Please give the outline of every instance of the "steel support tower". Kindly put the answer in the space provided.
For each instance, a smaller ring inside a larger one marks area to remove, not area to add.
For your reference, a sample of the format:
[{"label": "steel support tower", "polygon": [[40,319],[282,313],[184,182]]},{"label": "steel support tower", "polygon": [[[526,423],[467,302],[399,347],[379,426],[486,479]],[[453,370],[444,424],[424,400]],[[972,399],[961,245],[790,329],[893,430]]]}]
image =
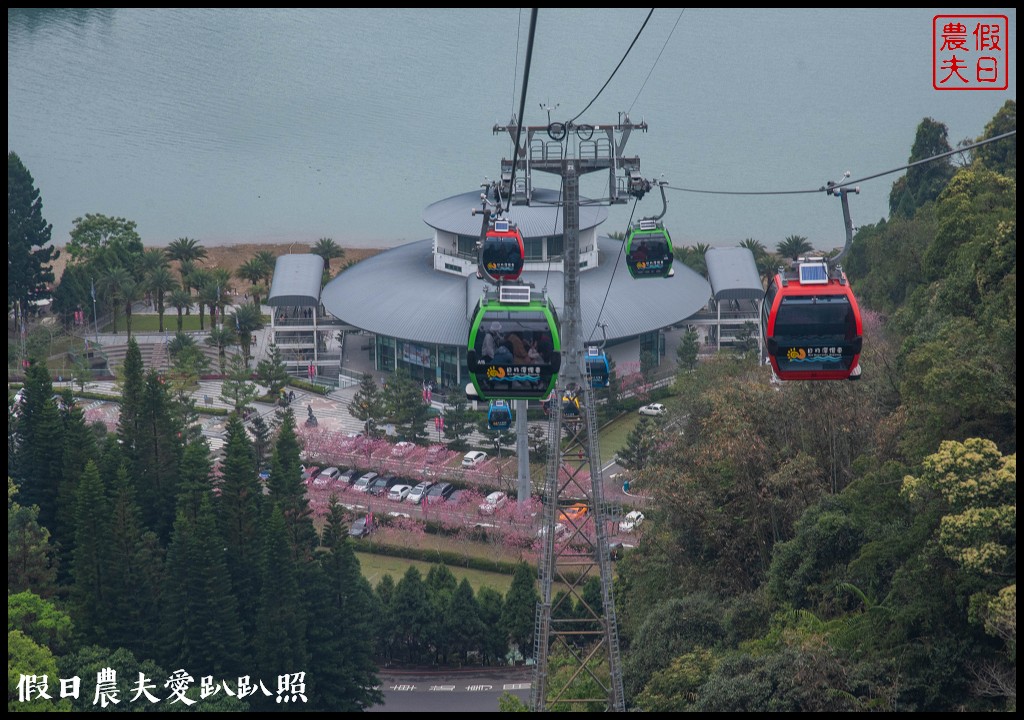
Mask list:
[{"label": "steel support tower", "polygon": [[[531,696],[532,711],[566,710],[623,711],[625,706],[608,537],[607,507],[604,498],[594,394],[586,369],[580,301],[579,179],[582,174],[601,170],[609,173],[608,203],[622,203],[646,186],[639,176],[639,158],[623,158],[622,151],[632,129],[647,130],[646,124],[634,124],[622,116],[618,124],[603,126],[553,124],[548,126],[526,128],[526,143],[517,149],[517,165],[524,168],[523,181],[501,193],[516,204],[529,203],[533,170],[558,174],[563,184],[562,201],[564,241],[564,305],[559,314],[562,361],[552,403],[548,432],[550,446],[544,486],[543,540],[539,566],[541,598],[537,608],[534,656],[536,661]],[[570,659],[568,665],[555,676],[549,672],[549,658],[556,652]],[[577,139],[575,157],[568,157],[567,144],[562,142],[573,131]],[[589,579],[599,578],[600,597],[583,591]],[[507,131],[516,142],[517,124],[494,127],[495,133]],[[564,396],[574,397],[571,406],[579,408],[566,416],[562,411]],[[501,178],[512,183],[511,161],[505,161]],[[567,594],[552,597],[554,584],[568,588]],[[576,513],[571,506],[587,508]]]}]

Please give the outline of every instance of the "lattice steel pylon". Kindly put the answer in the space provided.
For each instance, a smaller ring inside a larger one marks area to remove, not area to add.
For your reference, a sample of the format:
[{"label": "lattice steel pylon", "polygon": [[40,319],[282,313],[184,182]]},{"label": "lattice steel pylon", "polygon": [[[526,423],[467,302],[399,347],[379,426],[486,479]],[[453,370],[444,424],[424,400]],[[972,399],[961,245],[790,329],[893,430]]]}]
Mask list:
[{"label": "lattice steel pylon", "polygon": [[[624,124],[600,126],[577,126],[578,158],[568,158],[561,152],[554,153],[545,141],[534,142],[535,133],[546,132],[556,143],[572,128],[558,123],[543,128],[527,128],[527,142],[516,150],[530,170],[560,174],[563,183],[564,303],[559,317],[562,363],[551,404],[548,438],[550,446],[545,478],[543,536],[539,567],[541,598],[537,608],[534,656],[536,662],[531,693],[532,711],[564,710],[621,711],[625,709],[619,644],[600,457],[594,395],[586,370],[580,302],[579,235],[579,175],[605,169],[609,174],[609,203],[625,202],[631,179],[639,176],[639,159],[622,157],[621,152],[632,129],[646,130],[646,124],[633,125],[626,116]],[[584,590],[591,577],[599,579],[599,597]],[[559,653],[559,673],[549,673],[551,654]],[[494,127],[516,138],[517,125]],[[622,188],[616,185],[615,173],[620,170],[627,172]],[[569,589],[564,595],[551,596],[556,583]],[[533,186],[529,176],[525,187]]]}]

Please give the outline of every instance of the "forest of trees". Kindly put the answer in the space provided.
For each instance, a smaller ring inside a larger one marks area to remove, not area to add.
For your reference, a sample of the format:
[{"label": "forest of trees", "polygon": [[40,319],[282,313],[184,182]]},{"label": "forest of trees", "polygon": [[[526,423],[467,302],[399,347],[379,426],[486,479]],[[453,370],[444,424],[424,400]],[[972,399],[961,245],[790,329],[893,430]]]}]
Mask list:
[{"label": "forest of trees", "polygon": [[[859,228],[845,266],[864,313],[863,379],[855,383],[774,383],[755,355],[727,352],[703,363],[681,352],[673,431],[630,439],[631,470],[654,497],[637,547],[616,563],[615,593],[628,706],[648,711],[1015,711],[1016,248],[1015,141],[1014,137],[909,170],[892,187],[891,218]],[[9,710],[93,710],[102,678],[106,710],[175,709],[199,699],[206,710],[279,709],[282,695],[304,710],[359,711],[381,702],[377,676],[384,664],[499,663],[513,647],[532,649],[537,569],[520,563],[507,595],[461,582],[442,564],[370,585],[360,572],[343,509],[334,503],[322,528],[314,524],[301,475],[294,415],[284,408],[258,449],[238,416],[229,418],[223,461],[214,467],[190,400],[145,368],[133,341],[119,379],[123,396],[117,432],[86,424],[82,408],[55,396],[50,375],[40,361],[27,368],[23,401],[9,423]],[[142,262],[141,242],[124,220],[87,216],[68,250],[76,264],[105,263],[112,311],[130,296],[117,288],[118,269]],[[9,158],[9,168],[30,221],[19,251],[29,258],[46,232],[28,172]],[[929,118],[920,123],[910,162],[950,150],[944,125]],[[985,128],[983,139],[1015,129],[1015,104],[1009,101]],[[71,272],[67,303],[88,299],[88,274]],[[41,268],[12,300],[24,313],[46,272]],[[371,433],[376,419],[368,386],[357,408]],[[59,679],[81,678],[81,692],[71,697]],[[793,236],[778,244],[795,249],[803,239]],[[265,464],[271,469],[265,486],[256,473]],[[584,589],[584,598],[600,592],[595,581]]]},{"label": "forest of trees", "polygon": [[[948,159],[916,166],[892,186],[892,218],[859,229],[845,267],[865,315],[863,379],[855,383],[790,383],[779,389],[753,358],[718,357],[677,379],[677,399],[686,412],[684,432],[660,435],[640,480],[657,498],[640,545],[619,563],[616,590],[628,704],[647,711],[1002,711],[1015,709],[1016,251],[1015,137],[976,148],[958,167]],[[921,124],[909,162],[951,150],[942,124],[928,118]],[[1015,104],[1009,101],[986,128],[981,140],[1015,129]]]}]

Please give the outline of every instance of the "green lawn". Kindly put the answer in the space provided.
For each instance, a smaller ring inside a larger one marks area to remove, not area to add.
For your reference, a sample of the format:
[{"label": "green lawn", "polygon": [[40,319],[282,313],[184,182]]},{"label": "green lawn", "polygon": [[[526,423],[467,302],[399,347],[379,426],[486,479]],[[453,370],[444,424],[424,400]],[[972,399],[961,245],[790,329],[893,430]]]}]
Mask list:
[{"label": "green lawn", "polygon": [[[143,313],[134,313],[132,320],[132,333],[152,333],[159,332],[159,318],[157,314]],[[182,316],[183,321],[182,330],[186,332],[200,331],[198,313]],[[171,333],[177,332],[177,311],[173,308],[168,312],[164,313],[164,327],[166,332]],[[126,333],[126,323],[123,315],[118,318],[118,333]],[[210,330],[210,318],[208,312],[204,316],[204,330]],[[101,328],[101,332],[108,333],[113,331],[113,325],[109,324]],[[264,325],[269,324],[271,318],[267,315],[262,315],[262,321]],[[227,320],[230,324],[230,314]]]},{"label": "green lawn", "polygon": [[600,449],[602,464],[612,461],[616,453],[626,445],[626,439],[635,426],[639,421],[640,417],[635,411],[622,416],[600,429],[599,434]]},{"label": "green lawn", "polygon": [[[155,314],[144,314],[134,313],[132,317],[132,333],[152,333],[159,332],[159,316]],[[183,332],[200,331],[198,314],[183,315]],[[166,332],[173,333],[177,331],[177,314],[175,309],[164,313],[164,328]],[[122,334],[126,332],[126,323],[123,315],[118,318],[117,331]],[[101,332],[108,333],[113,332],[113,324],[108,324],[101,328]],[[210,326],[210,319],[208,313],[204,318],[204,325],[207,330]]]},{"label": "green lawn", "polygon": [[[390,574],[396,583],[401,579],[411,565],[417,567],[424,579],[434,563],[363,552],[356,552],[362,572],[372,587],[376,587],[385,574]],[[489,586],[503,595],[507,594],[513,576],[499,573],[487,572],[453,566],[448,566],[458,581],[467,578],[476,593],[484,586]]]}]

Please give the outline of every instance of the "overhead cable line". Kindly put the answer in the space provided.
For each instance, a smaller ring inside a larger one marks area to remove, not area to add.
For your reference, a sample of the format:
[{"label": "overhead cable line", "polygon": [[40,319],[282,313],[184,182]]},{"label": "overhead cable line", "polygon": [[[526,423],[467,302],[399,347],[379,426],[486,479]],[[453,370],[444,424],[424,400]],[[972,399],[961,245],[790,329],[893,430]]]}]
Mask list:
[{"label": "overhead cable line", "polygon": [[511,111],[515,112],[515,89],[518,78],[518,58],[520,46],[521,26],[521,21],[522,7],[519,10],[519,17],[517,23],[517,38],[515,58],[513,80],[511,96]]},{"label": "overhead cable line", "polygon": [[636,43],[654,12],[653,7],[649,12],[643,24],[637,33],[629,47],[607,80],[598,92],[585,108],[567,123],[570,125],[590,108],[610,82],[617,72]]},{"label": "overhead cable line", "polygon": [[660,59],[682,17],[685,8],[680,10],[680,13],[662,48],[654,62],[644,81],[638,91],[637,94],[627,110],[627,114],[632,111],[633,106],[639,98],[645,87],[647,82],[652,74]]},{"label": "overhead cable line", "polygon": [[669,189],[684,192],[707,194],[732,195],[765,195],[804,194],[824,192],[830,189],[834,190],[881,177],[941,159],[973,149],[977,147],[1015,135],[1016,131],[1014,130],[969,145],[961,147],[895,168],[831,186],[823,186],[813,189],[776,191],[740,191],[706,190],[701,189],[665,186]]},{"label": "overhead cable line", "polygon": [[[520,102],[520,110],[517,125],[512,167],[509,186],[509,194],[511,195],[515,186],[515,176],[519,151],[521,135],[523,127],[523,116],[531,66],[533,45],[535,33],[537,14],[537,8],[532,8],[531,15],[527,51],[524,70],[524,76]],[[511,201],[511,196],[506,201],[510,207]],[[500,212],[509,208],[499,208]]]},{"label": "overhead cable line", "polygon": [[[599,310],[595,324],[588,338],[588,341],[592,339],[596,330],[601,324],[601,317],[606,304],[619,262],[623,254],[627,239],[623,237],[619,251],[616,255],[616,258],[601,306]],[[631,226],[639,198],[636,198],[627,224],[627,228]]]}]

